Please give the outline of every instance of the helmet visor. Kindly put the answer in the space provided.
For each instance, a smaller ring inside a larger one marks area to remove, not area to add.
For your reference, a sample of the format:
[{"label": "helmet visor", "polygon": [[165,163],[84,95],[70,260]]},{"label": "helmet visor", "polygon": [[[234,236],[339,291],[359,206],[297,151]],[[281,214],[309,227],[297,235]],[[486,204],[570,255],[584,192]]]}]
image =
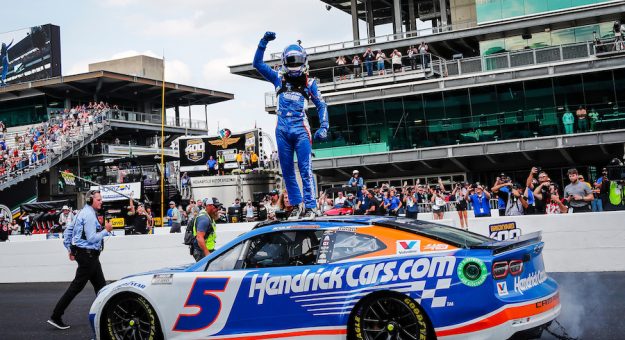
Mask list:
[{"label": "helmet visor", "polygon": [[294,54],[292,55],[287,55],[285,58],[285,66],[290,67],[297,67],[301,66],[306,63],[306,58],[304,55]]}]

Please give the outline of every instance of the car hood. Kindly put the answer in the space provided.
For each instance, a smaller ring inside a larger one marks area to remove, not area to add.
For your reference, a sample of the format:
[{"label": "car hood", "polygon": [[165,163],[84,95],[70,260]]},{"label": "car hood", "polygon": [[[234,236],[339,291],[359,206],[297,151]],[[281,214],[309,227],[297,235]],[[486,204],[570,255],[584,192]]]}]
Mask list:
[{"label": "car hood", "polygon": [[163,274],[172,273],[183,272],[185,271],[192,266],[196,264],[194,263],[190,263],[184,265],[172,267],[168,267],[156,270],[149,271],[130,275],[122,278],[121,280],[140,276],[156,274]]}]

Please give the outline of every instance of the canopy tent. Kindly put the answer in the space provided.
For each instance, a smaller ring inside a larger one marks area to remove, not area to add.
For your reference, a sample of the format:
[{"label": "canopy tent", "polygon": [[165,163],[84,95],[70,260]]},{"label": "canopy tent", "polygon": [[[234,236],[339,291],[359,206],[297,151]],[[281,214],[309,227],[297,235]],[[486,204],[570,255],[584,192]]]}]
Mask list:
[{"label": "canopy tent", "polygon": [[21,209],[24,213],[28,213],[45,212],[51,210],[60,210],[65,205],[69,205],[69,200],[56,200],[58,201],[37,202],[33,203],[22,204]]}]

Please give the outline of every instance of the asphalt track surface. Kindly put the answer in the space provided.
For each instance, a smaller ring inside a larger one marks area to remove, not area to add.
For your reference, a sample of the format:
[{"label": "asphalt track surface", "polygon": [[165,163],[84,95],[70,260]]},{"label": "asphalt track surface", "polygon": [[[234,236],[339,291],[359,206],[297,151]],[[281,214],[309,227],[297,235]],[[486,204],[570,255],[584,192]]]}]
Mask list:
[{"label": "asphalt track surface", "polygon": [[[21,284],[0,284],[0,339],[8,340],[21,339],[92,339],[92,332],[88,320],[88,310],[95,296],[92,286],[88,284],[72,303],[64,316],[64,321],[72,327],[63,331],[54,329],[46,322],[55,304],[67,287],[69,283],[25,283]],[[580,339],[625,339],[625,272],[608,272],[606,273],[555,273],[550,275],[559,281],[562,312],[557,320],[563,325],[570,336]],[[544,332],[542,339],[557,339]]]}]

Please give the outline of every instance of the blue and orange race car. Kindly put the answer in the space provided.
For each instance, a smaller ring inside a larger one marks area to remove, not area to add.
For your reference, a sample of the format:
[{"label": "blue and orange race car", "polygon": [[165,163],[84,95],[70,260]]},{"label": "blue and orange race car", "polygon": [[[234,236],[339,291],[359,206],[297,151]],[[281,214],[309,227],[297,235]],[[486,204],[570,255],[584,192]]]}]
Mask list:
[{"label": "blue and orange race car", "polygon": [[519,333],[529,337],[539,336],[542,329],[558,316],[560,307],[557,283],[546,275],[542,257],[543,244],[538,233],[506,241],[496,241],[480,235],[434,223],[409,219],[351,216],[339,218],[284,222],[258,227],[232,241],[196,264],[184,268],[163,270],[125,278],[102,288],[92,306],[90,314],[96,336],[101,339],[269,339],[288,338],[311,339],[505,339]]}]

